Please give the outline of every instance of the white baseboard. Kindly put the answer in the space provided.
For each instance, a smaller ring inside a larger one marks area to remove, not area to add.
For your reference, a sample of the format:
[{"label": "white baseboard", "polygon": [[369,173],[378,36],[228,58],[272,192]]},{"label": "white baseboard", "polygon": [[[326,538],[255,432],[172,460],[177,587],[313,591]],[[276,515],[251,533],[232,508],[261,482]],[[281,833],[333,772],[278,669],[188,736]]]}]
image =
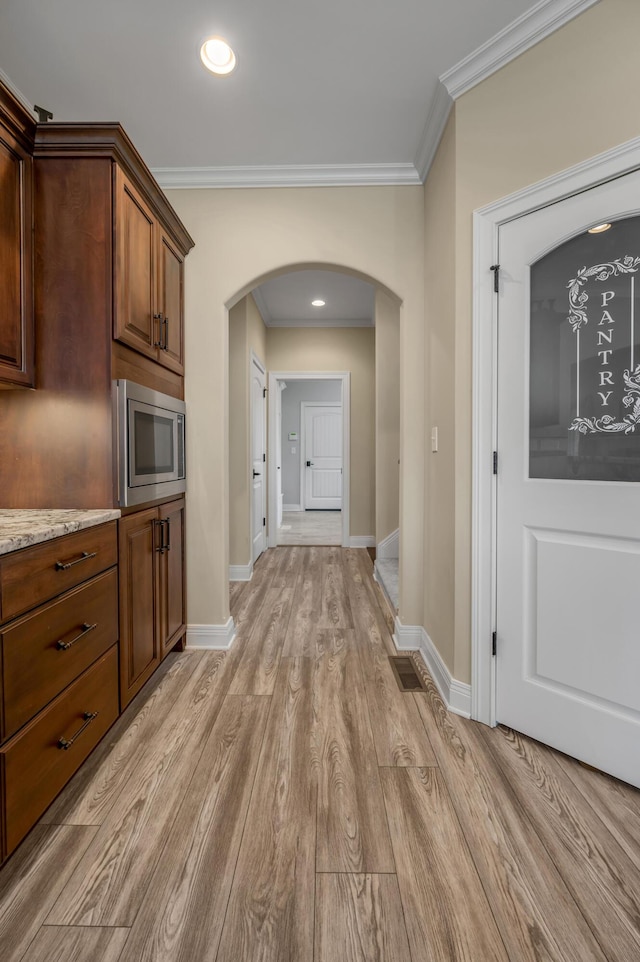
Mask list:
[{"label": "white baseboard", "polygon": [[253,563],[249,563],[248,565],[229,565],[229,581],[249,582],[251,580],[253,572]]},{"label": "white baseboard", "polygon": [[440,693],[448,710],[469,719],[471,715],[471,686],[454,679],[432,641],[423,627],[402,625],[397,616],[395,622],[394,642],[398,650],[417,650],[420,654]]},{"label": "white baseboard", "polygon": [[377,545],[376,550],[376,558],[380,559],[399,558],[399,529],[392,532]]},{"label": "white baseboard", "polygon": [[301,512],[304,510],[300,504],[283,504],[283,512]]},{"label": "white baseboard", "polygon": [[349,541],[349,547],[354,548],[364,548],[375,547],[375,537],[371,535],[366,536],[350,536]]},{"label": "white baseboard", "polygon": [[373,579],[378,585],[387,603],[391,613],[395,618],[398,607],[390,596],[384,583],[384,581],[377,568],[377,558],[374,564]]},{"label": "white baseboard", "polygon": [[235,638],[236,628],[231,615],[225,625],[187,625],[187,649],[218,650],[226,650],[230,649]]}]

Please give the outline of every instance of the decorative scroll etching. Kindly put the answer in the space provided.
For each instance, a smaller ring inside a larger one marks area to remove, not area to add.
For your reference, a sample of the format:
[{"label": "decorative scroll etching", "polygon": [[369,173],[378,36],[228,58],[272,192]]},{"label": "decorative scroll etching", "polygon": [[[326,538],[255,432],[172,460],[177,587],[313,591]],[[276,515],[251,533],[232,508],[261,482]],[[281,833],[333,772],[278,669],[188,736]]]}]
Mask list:
[{"label": "decorative scroll etching", "polygon": [[626,434],[635,433],[637,425],[640,424],[640,363],[632,375],[629,370],[624,370],[625,391],[621,402],[628,408],[633,406],[633,410],[620,422],[610,415],[605,415],[599,418],[591,418],[579,417],[575,418],[570,426],[570,430],[578,430],[581,434],[594,433],[618,433],[622,432]]},{"label": "decorative scroll etching", "polygon": [[[586,307],[589,295],[582,288],[590,278],[600,281],[605,281],[613,276],[636,273],[640,265],[640,257],[627,255],[611,262],[581,268],[575,278],[568,282],[570,312],[567,319],[571,325],[573,331],[579,339],[580,328],[588,323]],[[635,433],[637,427],[640,423],[640,363],[631,372],[631,368],[624,370],[623,378],[625,387],[622,399],[624,407],[633,409],[621,421],[608,414],[599,417],[575,417],[568,429],[579,432],[584,435],[598,433]],[[632,347],[631,362],[633,366],[633,345]]]},{"label": "decorative scroll etching", "polygon": [[627,256],[609,263],[596,265],[589,268],[584,267],[579,270],[576,277],[568,283],[570,311],[568,319],[574,333],[578,331],[582,325],[588,322],[585,306],[588,300],[588,294],[580,288],[592,277],[602,282],[613,276],[624,274],[635,273],[640,265],[640,257]]}]

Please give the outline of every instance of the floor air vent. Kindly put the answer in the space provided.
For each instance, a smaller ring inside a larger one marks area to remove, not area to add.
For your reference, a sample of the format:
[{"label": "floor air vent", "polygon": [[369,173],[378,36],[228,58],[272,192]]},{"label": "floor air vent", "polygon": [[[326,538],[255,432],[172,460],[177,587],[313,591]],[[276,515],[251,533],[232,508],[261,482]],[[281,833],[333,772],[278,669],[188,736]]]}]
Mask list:
[{"label": "floor air vent", "polygon": [[426,690],[423,682],[415,667],[411,658],[407,656],[389,656],[389,661],[401,691],[424,691]]}]

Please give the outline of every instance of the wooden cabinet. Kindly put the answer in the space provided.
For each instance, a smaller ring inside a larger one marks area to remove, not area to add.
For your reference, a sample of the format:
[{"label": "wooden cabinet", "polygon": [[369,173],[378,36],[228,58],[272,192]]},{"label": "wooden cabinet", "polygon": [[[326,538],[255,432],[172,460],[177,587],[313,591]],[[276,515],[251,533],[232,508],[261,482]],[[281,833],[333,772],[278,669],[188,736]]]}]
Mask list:
[{"label": "wooden cabinet", "polygon": [[141,194],[120,168],[116,168],[115,185],[115,292],[114,337],[180,375],[184,372],[183,324],[183,292],[184,258],[175,243],[157,220]]},{"label": "wooden cabinet", "polygon": [[114,464],[112,383],[122,377],[182,400],[184,394],[182,328],[184,258],[194,243],[119,124],[38,123],[34,147],[35,291],[36,391],[5,391],[0,394],[0,488],[4,507],[104,508],[118,503]]},{"label": "wooden cabinet", "polygon": [[34,365],[33,326],[33,163],[31,155],[35,122],[6,88],[0,86],[0,387],[33,387]]},{"label": "wooden cabinet", "polygon": [[184,573],[184,498],[138,512],[121,519],[119,523],[120,639],[120,703],[122,710],[139,691],[158,666],[164,656],[181,641],[185,634]]},{"label": "wooden cabinet", "polygon": [[[116,523],[111,522],[0,557],[1,614],[0,621],[0,860],[6,859],[118,717],[117,580],[115,564],[117,556]],[[24,584],[29,590],[27,605]]]}]

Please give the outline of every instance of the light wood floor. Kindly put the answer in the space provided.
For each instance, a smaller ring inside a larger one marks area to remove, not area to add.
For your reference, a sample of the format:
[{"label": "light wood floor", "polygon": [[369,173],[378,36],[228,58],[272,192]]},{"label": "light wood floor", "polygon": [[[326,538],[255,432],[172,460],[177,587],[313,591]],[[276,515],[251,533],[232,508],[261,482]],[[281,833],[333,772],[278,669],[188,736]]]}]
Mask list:
[{"label": "light wood floor", "polygon": [[338,511],[296,511],[294,512],[283,512],[282,526],[278,528],[277,539],[279,545],[328,545],[339,546],[342,542],[342,513]]},{"label": "light wood floor", "polygon": [[371,562],[365,550],[298,547],[272,549],[258,561],[252,583],[231,585],[231,607],[239,632],[230,653],[192,652],[171,656],[0,873],[0,959],[4,962],[465,962],[633,962],[640,959],[640,793],[506,729],[491,730],[447,713],[428,675],[426,693],[400,693],[386,657],[393,652],[388,614],[371,577]]}]

